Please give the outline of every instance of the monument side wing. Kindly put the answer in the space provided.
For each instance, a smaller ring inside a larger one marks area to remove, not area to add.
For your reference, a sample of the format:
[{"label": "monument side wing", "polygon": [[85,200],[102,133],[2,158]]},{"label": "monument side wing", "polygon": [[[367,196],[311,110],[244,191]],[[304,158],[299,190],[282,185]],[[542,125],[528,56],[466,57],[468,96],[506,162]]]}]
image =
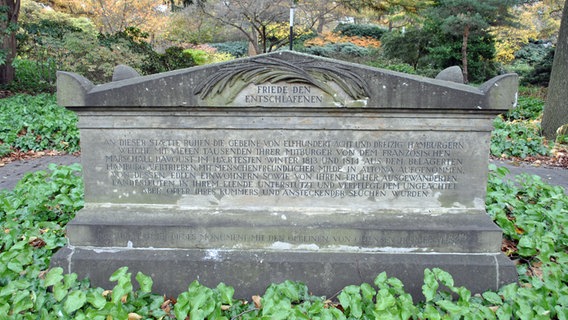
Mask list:
[{"label": "monument side wing", "polygon": [[94,86],[94,85],[91,81],[84,77],[75,73],[59,71],[57,73],[57,103],[64,106],[85,106],[88,93]]}]

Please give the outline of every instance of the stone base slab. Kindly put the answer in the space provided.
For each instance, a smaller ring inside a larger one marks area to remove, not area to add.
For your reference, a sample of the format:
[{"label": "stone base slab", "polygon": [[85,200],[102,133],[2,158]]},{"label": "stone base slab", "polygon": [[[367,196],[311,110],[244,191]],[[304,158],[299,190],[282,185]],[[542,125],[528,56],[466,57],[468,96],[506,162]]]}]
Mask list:
[{"label": "stone base slab", "polygon": [[425,213],[341,212],[319,214],[285,211],[243,211],[229,210],[213,212],[205,210],[187,210],[144,207],[117,208],[93,207],[82,209],[67,226],[67,232],[71,245],[78,247],[116,247],[180,249],[267,250],[282,249],[297,250],[308,249],[333,250],[349,248],[370,251],[401,251],[428,252],[495,253],[500,251],[502,232],[485,212],[434,214]]},{"label": "stone base slab", "polygon": [[348,285],[358,285],[364,282],[372,284],[375,277],[384,270],[389,277],[397,277],[404,283],[406,291],[412,294],[415,299],[422,299],[421,289],[424,269],[438,267],[451,273],[454,278],[456,286],[465,286],[474,293],[497,289],[503,285],[517,280],[516,268],[508,258],[500,253],[493,254],[389,253],[353,252],[284,251],[189,249],[184,250],[65,247],[57,252],[52,259],[52,267],[59,266],[64,268],[66,272],[77,272],[80,278],[89,277],[93,286],[99,286],[110,289],[116,284],[108,281],[109,276],[120,267],[127,266],[134,275],[139,271],[152,276],[154,283],[153,292],[174,297],[186,290],[192,281],[197,280],[206,286],[213,287],[222,282],[235,288],[235,297],[249,299],[253,295],[262,295],[270,283],[278,283],[286,280],[299,281],[305,283],[313,295],[330,297]]}]

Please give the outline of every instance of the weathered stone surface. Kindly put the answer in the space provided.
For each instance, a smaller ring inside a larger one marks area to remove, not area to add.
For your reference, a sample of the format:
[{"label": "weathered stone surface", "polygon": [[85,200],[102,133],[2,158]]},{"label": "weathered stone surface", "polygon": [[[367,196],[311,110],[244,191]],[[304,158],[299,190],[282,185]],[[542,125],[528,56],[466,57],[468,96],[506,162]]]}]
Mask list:
[{"label": "weathered stone surface", "polygon": [[[118,207],[97,207],[84,209],[78,217],[68,224],[67,233],[75,246],[153,248],[182,248],[235,249],[353,251],[378,252],[457,252],[490,253],[500,252],[501,231],[485,213],[447,215],[387,213],[379,211],[368,213],[343,211],[315,214],[292,211],[274,211],[269,213],[260,211],[233,210],[221,212],[198,210],[178,210],[174,212],[169,208],[139,208],[135,211]],[[116,217],[120,217],[120,224],[115,223]]]},{"label": "weathered stone surface", "polygon": [[380,272],[385,271],[388,276],[395,276],[403,282],[405,291],[411,293],[415,299],[422,299],[421,287],[424,279],[424,268],[441,267],[453,275],[456,286],[465,286],[474,293],[479,293],[489,290],[496,290],[502,285],[516,281],[516,268],[503,254],[479,254],[457,255],[438,253],[390,253],[337,251],[333,252],[309,251],[289,251],[202,249],[168,250],[129,249],[123,248],[99,249],[82,248],[64,248],[58,252],[58,258],[52,264],[78,273],[91,279],[92,283],[111,289],[115,284],[108,281],[108,277],[118,268],[126,265],[133,274],[140,271],[155,278],[153,289],[155,293],[171,296],[186,291],[189,283],[197,279],[201,283],[210,287],[215,287],[221,282],[236,288],[235,297],[249,299],[254,295],[262,294],[270,283],[278,283],[287,280],[304,282],[308,286],[312,294],[330,297],[346,286],[365,282],[372,284],[374,279]]},{"label": "weathered stone surface", "polygon": [[435,79],[440,80],[449,81],[463,84],[464,82],[463,74],[461,68],[458,66],[453,66],[445,69],[440,72],[435,78]]},{"label": "weathered stone surface", "polygon": [[[98,182],[87,185],[86,201],[94,203],[162,204],[211,208],[263,208],[268,209],[308,207],[313,211],[348,208],[362,210],[371,210],[395,208],[402,210],[483,210],[487,161],[481,161],[488,153],[487,144],[479,144],[489,139],[486,123],[489,118],[468,120],[454,115],[443,115],[418,117],[409,113],[385,115],[384,119],[348,111],[337,117],[323,116],[318,113],[269,113],[258,117],[256,112],[233,111],[230,115],[192,112],[192,117],[170,117],[166,115],[138,118],[135,122],[119,113],[108,111],[109,118],[82,116],[82,143],[93,147],[82,152],[83,164],[94,170],[85,171],[85,179]],[[487,131],[480,134],[480,124]]]},{"label": "weathered stone surface", "polygon": [[[181,107],[185,106],[244,107],[289,107],[306,106],[320,108],[328,107],[333,108],[343,107],[393,109],[416,109],[506,110],[512,107],[516,101],[514,96],[507,96],[496,102],[488,101],[484,91],[470,86],[384,70],[317,57],[285,51],[218,64],[174,71],[99,85],[94,88],[85,88],[86,98],[81,101],[72,100],[64,94],[58,95],[60,104],[67,106],[119,106],[139,108],[151,106],[166,106]],[[282,95],[271,91],[294,83],[298,87],[307,86],[315,93],[325,88],[326,94],[285,94],[283,103],[270,104],[270,100]],[[58,86],[62,92],[67,92],[66,87],[78,81],[89,81],[77,75],[71,76],[66,72],[58,72],[59,81]],[[235,98],[239,92],[252,92],[259,94],[247,102]],[[515,75],[505,75],[495,78],[500,81],[505,78],[517,79]],[[332,102],[328,98],[337,100]]]},{"label": "weathered stone surface", "polygon": [[154,276],[157,287],[170,294],[184,290],[195,277],[213,286],[220,280],[235,286],[239,296],[261,293],[269,283],[288,279],[307,282],[317,294],[333,294],[344,285],[369,281],[383,270],[403,280],[413,295],[418,296],[425,267],[437,266],[452,272],[459,281],[476,291],[492,289],[517,277],[513,266],[500,252],[501,232],[485,213],[485,190],[492,118],[515,104],[517,77],[509,74],[492,79],[478,89],[466,85],[408,75],[289,52],[281,52],[226,63],[122,80],[97,86],[75,74],[58,72],[58,100],[79,114],[85,185],[85,207],[67,227],[70,245],[54,257],[53,264],[65,266],[68,271],[90,276],[96,285],[103,285],[114,269],[126,264]]},{"label": "weathered stone surface", "polygon": [[113,82],[118,81],[124,80],[132,78],[139,77],[140,75],[134,68],[124,65],[119,65],[114,68],[114,70],[112,80]]}]

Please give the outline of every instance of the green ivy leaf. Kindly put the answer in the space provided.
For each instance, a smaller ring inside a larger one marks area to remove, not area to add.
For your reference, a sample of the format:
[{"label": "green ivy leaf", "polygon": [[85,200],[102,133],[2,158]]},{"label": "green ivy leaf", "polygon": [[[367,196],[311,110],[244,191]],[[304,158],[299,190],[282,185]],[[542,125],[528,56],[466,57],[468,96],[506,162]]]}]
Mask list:
[{"label": "green ivy leaf", "polygon": [[57,283],[61,282],[63,279],[63,269],[59,267],[50,270],[46,275],[44,281],[44,287],[47,287],[55,285]]},{"label": "green ivy leaf", "polygon": [[147,276],[140,272],[138,272],[136,276],[136,279],[140,287],[140,291],[149,293],[152,291],[153,281],[151,277]]},{"label": "green ivy leaf", "polygon": [[440,300],[435,303],[443,309],[453,314],[454,315],[460,315],[469,312],[469,309],[463,307],[458,305],[451,301],[445,300]]},{"label": "green ivy leaf", "polygon": [[17,314],[25,310],[27,310],[33,307],[33,302],[30,295],[30,291],[26,290],[22,291],[16,292],[13,298],[12,305],[12,312],[13,314]]},{"label": "green ivy leaf", "polygon": [[386,290],[385,291],[384,289],[379,291],[377,295],[377,299],[376,303],[375,308],[380,311],[384,311],[396,305],[396,298]]},{"label": "green ivy leaf", "polygon": [[387,280],[387,276],[386,272],[383,271],[375,278],[374,283],[378,288],[383,288],[384,285]]},{"label": "green ivy leaf", "polygon": [[511,305],[509,304],[504,304],[497,310],[496,315],[499,320],[510,320],[513,316],[513,310]]},{"label": "green ivy leaf", "polygon": [[344,309],[349,311],[349,315],[359,319],[363,314],[362,308],[362,298],[360,292],[360,286],[351,285],[344,288],[340,295],[338,297],[339,300]]},{"label": "green ivy leaf", "polygon": [[68,292],[68,290],[64,284],[60,282],[57,282],[53,287],[53,293],[55,300],[59,302],[63,300],[67,294]]},{"label": "green ivy leaf", "polygon": [[364,300],[368,301],[372,301],[374,296],[376,293],[376,292],[372,286],[367,283],[363,283],[360,287],[361,289],[361,293]]},{"label": "green ivy leaf", "polygon": [[0,301],[0,314],[5,314],[5,315],[9,314],[10,310],[10,304],[6,303]]},{"label": "green ivy leaf", "polygon": [[535,243],[534,239],[530,236],[526,235],[526,236],[521,237],[517,246],[518,248],[518,254],[525,257],[531,257],[537,254],[538,252],[535,247]]},{"label": "green ivy leaf", "polygon": [[503,303],[502,299],[501,298],[497,293],[489,291],[482,293],[483,298],[493,305],[502,305]]},{"label": "green ivy leaf", "polygon": [[436,294],[439,285],[435,278],[434,273],[429,269],[425,269],[424,272],[424,283],[422,287],[422,292],[425,297],[427,302],[433,300]]},{"label": "green ivy leaf", "polygon": [[118,281],[118,280],[126,275],[128,270],[128,267],[121,267],[113,273],[109,279],[111,281]]},{"label": "green ivy leaf", "polygon": [[131,280],[131,273],[125,273],[127,274],[122,274],[122,275],[118,280],[118,284],[113,288],[112,293],[112,302],[115,304],[119,304],[123,296],[127,295],[133,291],[133,288]]},{"label": "green ivy leaf", "polygon": [[64,312],[68,314],[70,314],[84,306],[87,300],[85,292],[77,290],[76,291],[72,291],[67,297],[67,298],[64,303],[63,308]]},{"label": "green ivy leaf", "polygon": [[233,303],[233,297],[235,290],[233,287],[228,286],[221,282],[217,287],[217,289],[221,297],[221,303],[228,305],[232,305]]},{"label": "green ivy leaf", "polygon": [[452,275],[447,272],[443,270],[438,268],[434,268],[433,271],[438,279],[439,279],[441,283],[450,288],[453,287],[454,287],[454,281]]},{"label": "green ivy leaf", "polygon": [[429,304],[427,305],[426,305],[425,309],[421,318],[423,319],[434,320],[440,320],[441,318],[441,316],[439,312],[433,305]]},{"label": "green ivy leaf", "polygon": [[532,307],[528,301],[521,299],[520,298],[517,302],[518,307],[515,312],[516,316],[520,319],[534,319],[535,317]]},{"label": "green ivy leaf", "polygon": [[185,319],[189,313],[190,307],[190,302],[189,291],[188,293],[187,291],[180,294],[174,307],[174,313],[176,317],[176,319]]},{"label": "green ivy leaf", "polygon": [[87,302],[91,304],[94,308],[99,310],[103,308],[106,304],[107,302],[105,298],[106,297],[103,297],[102,293],[92,290],[90,290],[87,294],[86,296]]}]

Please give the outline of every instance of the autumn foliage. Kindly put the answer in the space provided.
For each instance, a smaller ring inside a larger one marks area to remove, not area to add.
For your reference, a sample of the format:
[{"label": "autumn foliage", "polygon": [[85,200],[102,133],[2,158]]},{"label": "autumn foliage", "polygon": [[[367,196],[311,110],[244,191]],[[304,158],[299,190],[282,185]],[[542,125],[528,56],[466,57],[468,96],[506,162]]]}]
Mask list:
[{"label": "autumn foliage", "polygon": [[378,40],[370,37],[350,36],[344,36],[340,34],[331,32],[324,32],[319,36],[315,38],[305,41],[304,44],[306,47],[317,46],[324,46],[327,44],[350,43],[360,47],[371,48],[377,48],[381,46],[381,42]]}]

